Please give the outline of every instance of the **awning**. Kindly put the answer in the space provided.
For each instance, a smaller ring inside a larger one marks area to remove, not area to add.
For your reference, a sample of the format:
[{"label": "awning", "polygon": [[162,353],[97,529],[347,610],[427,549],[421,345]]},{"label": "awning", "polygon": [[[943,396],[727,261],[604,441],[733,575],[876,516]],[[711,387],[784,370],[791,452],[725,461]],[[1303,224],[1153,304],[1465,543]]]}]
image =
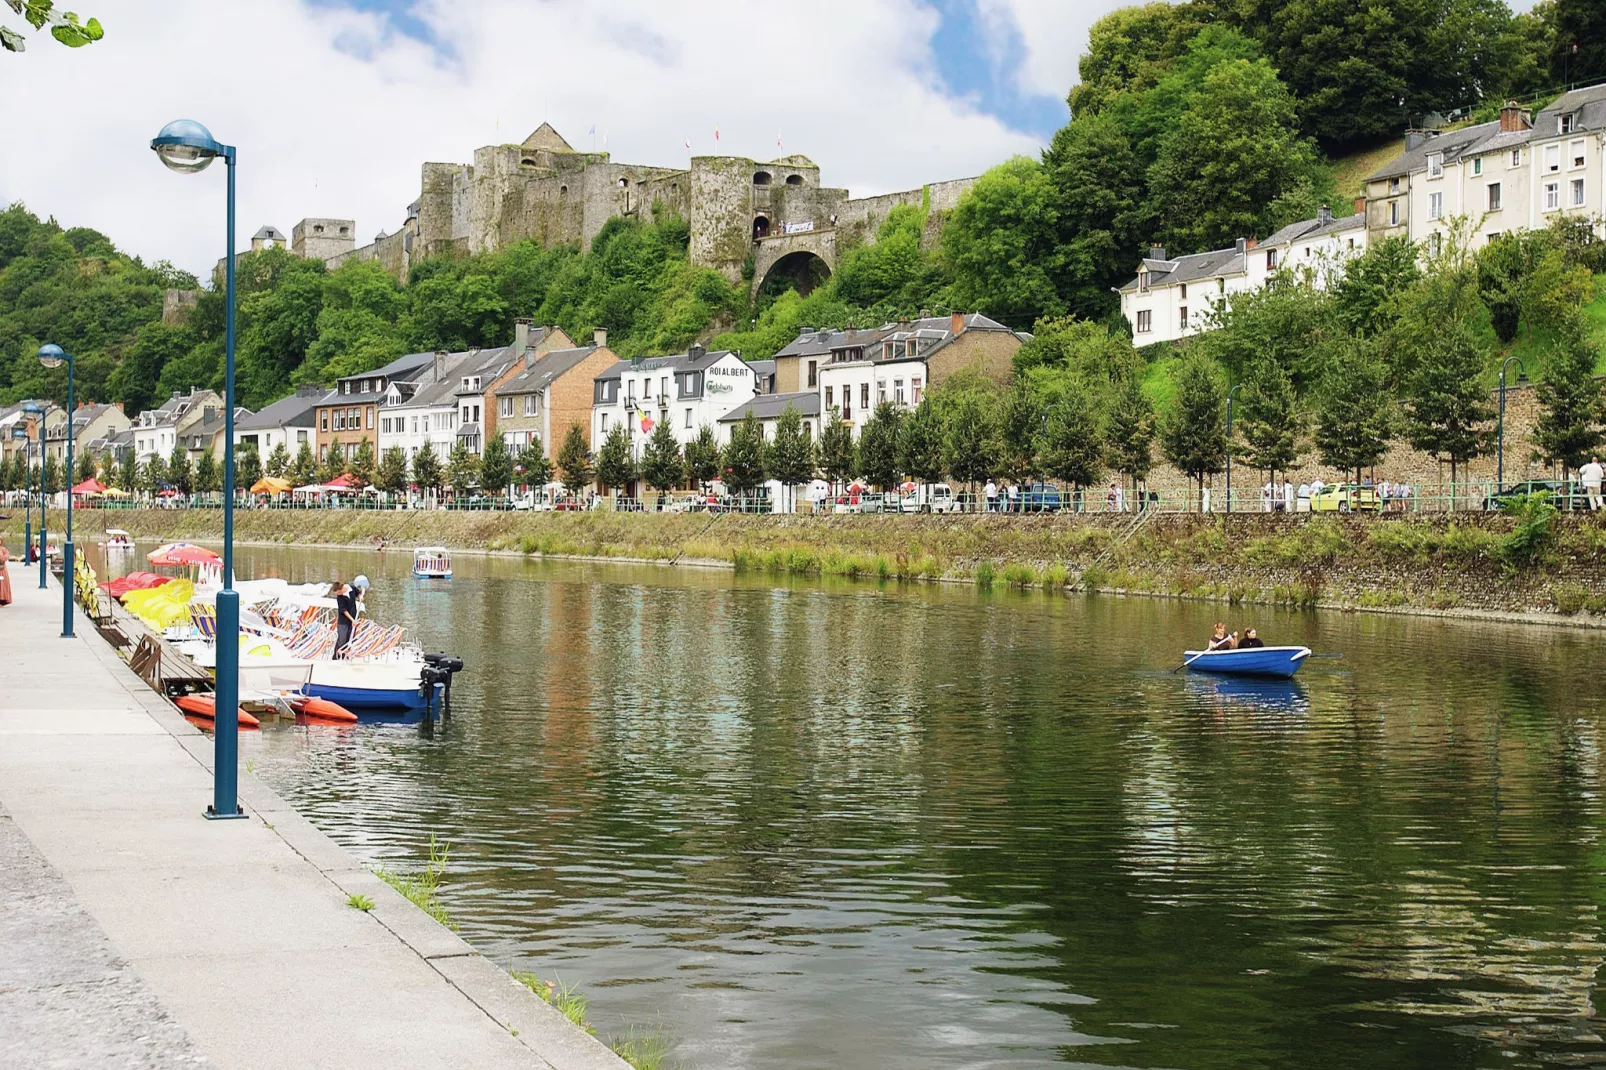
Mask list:
[{"label": "awning", "polygon": [[278,477],[264,476],[249,488],[249,493],[256,494],[280,494],[290,492],[293,488],[289,481]]}]

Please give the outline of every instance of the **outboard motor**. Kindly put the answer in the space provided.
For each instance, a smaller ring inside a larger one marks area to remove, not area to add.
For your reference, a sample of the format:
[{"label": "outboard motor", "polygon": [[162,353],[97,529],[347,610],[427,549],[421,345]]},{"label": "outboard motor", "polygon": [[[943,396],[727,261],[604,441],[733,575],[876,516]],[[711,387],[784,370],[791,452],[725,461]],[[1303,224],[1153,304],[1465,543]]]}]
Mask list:
[{"label": "outboard motor", "polygon": [[455,674],[463,669],[464,664],[461,658],[450,656],[441,652],[424,653],[425,668],[421,672],[421,686],[427,701],[433,698],[437,684],[442,687],[442,706],[443,716],[450,717],[450,700],[452,680]]}]

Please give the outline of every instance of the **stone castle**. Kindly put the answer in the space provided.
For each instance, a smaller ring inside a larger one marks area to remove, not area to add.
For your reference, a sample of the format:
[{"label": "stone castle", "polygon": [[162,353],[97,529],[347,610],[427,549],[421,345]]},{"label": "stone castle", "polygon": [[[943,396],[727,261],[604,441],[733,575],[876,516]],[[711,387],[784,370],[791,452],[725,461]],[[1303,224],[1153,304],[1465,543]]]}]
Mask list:
[{"label": "stone castle", "polygon": [[691,261],[738,280],[751,259],[754,292],[775,274],[789,276],[804,290],[836,268],[839,249],[874,241],[881,223],[897,205],[923,205],[930,211],[926,238],[933,238],[941,215],[954,207],[975,179],[954,180],[876,197],[851,198],[847,190],[821,186],[818,166],[801,154],[763,162],[732,156],[694,156],[686,168],[614,163],[608,153],[576,151],[545,122],[521,144],[485,146],[476,151],[473,164],[424,163],[419,199],[409,206],[403,227],[358,248],[355,220],[308,217],[293,227],[290,247],[295,254],[323,260],[332,268],[349,259],[376,260],[404,283],[414,262],[440,254],[477,254],[530,238],[546,246],[577,242],[585,249],[609,219],[622,216],[653,220],[658,213],[676,214],[689,224]]}]

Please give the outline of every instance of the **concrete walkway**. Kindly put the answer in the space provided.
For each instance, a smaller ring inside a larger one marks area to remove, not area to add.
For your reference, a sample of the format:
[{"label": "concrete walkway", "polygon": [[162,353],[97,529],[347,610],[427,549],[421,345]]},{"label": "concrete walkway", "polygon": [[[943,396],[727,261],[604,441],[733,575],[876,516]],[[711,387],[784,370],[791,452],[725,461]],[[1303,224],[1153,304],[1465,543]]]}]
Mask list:
[{"label": "concrete walkway", "polygon": [[[0,954],[0,1066],[299,1068],[548,1068],[552,1070],[621,1070],[623,1062],[363,868],[242,768],[241,798],[250,820],[210,822],[200,816],[211,798],[211,742],[133,674],[80,614],[77,639],[60,639],[61,589],[38,590],[36,576],[12,562],[13,604],[0,608]],[[346,905],[349,892],[369,896],[376,905],[368,914]]]}]

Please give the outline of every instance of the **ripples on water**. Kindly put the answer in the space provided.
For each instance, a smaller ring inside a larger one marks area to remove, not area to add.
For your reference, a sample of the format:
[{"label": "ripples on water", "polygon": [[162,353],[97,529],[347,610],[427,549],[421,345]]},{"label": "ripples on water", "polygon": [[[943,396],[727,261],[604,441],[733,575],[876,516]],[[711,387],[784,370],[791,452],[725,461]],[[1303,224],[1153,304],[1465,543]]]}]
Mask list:
[{"label": "ripples on water", "polygon": [[[444,901],[471,941],[498,962],[580,985],[604,1036],[661,1024],[683,1066],[751,1068],[1097,1066],[1183,1067],[1600,1065],[1606,1061],[1593,999],[1599,962],[1599,636],[1579,632],[1370,616],[1316,616],[1148,601],[870,585],[764,582],[724,574],[461,559],[451,584],[415,584],[402,554],[245,551],[241,573],[309,578],[368,572],[374,612],[468,658],[452,721],[430,738],[407,728],[271,728],[244,741],[257,769],[332,836],[368,860],[417,865],[433,832],[452,844]],[[1312,661],[1297,685],[1246,685],[1169,672],[1178,653],[1227,613],[1235,623],[1344,657]]]}]

